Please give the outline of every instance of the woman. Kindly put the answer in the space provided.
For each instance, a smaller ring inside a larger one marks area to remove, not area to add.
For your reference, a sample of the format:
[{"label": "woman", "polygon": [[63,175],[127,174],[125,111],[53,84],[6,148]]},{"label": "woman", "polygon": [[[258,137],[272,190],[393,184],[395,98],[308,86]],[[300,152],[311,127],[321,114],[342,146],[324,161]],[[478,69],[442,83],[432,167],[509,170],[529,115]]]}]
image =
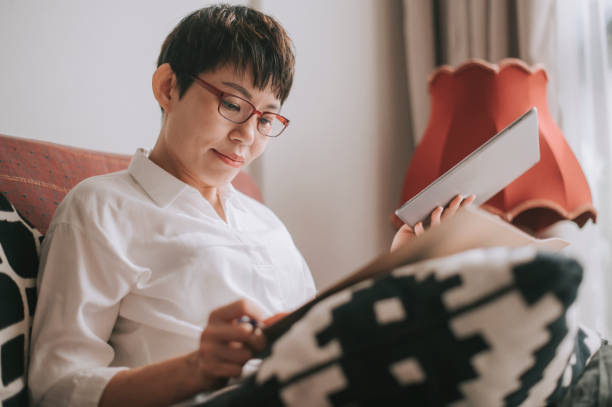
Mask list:
[{"label": "woman", "polygon": [[[39,300],[33,327],[29,384],[34,405],[122,406],[168,405],[223,386],[230,378],[239,376],[248,360],[266,345],[257,324],[269,316],[292,309],[314,296],[315,290],[310,271],[282,223],[269,209],[233,189],[230,183],[240,170],[263,152],[269,140],[281,134],[289,122],[279,113],[293,82],[294,58],[289,37],[275,19],[248,8],[223,5],[201,9],[183,19],[164,41],[153,78],[153,92],[164,114],[159,137],[152,151],[137,150],[127,170],[88,179],[76,186],[57,209],[42,247],[39,281]],[[394,239],[394,247],[409,239],[413,231],[404,227]],[[457,198],[446,213],[452,213],[462,202]],[[432,224],[440,220],[441,207],[433,213]],[[240,323],[242,317],[255,323]]]}]

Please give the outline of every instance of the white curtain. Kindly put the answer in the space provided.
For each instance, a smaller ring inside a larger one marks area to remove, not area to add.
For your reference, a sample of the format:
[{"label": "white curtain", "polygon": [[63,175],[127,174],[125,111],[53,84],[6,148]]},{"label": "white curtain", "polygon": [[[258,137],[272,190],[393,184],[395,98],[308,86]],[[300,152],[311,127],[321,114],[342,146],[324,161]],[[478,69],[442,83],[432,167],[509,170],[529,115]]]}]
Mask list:
[{"label": "white curtain", "polygon": [[404,0],[404,26],[408,82],[413,126],[412,134],[417,145],[426,126],[429,114],[429,96],[427,92],[427,77],[438,65],[447,64],[455,66],[471,58],[481,58],[494,63],[505,57],[517,57],[532,65],[540,63],[545,66],[549,79],[547,92],[549,109],[581,164],[589,183],[598,213],[598,224],[587,223],[581,230],[572,222],[559,222],[543,234],[564,237],[572,243],[565,253],[578,259],[583,264],[584,274],[576,309],[580,321],[612,339],[612,294],[612,266],[610,260],[610,243],[612,239],[612,121],[612,83],[607,26],[612,27],[612,0]]},{"label": "white curtain", "polygon": [[567,250],[583,263],[585,273],[579,297],[578,312],[581,319],[612,339],[612,285],[610,255],[610,243],[612,239],[612,183],[611,116],[612,112],[611,71],[609,60],[609,41],[606,27],[610,24],[609,0],[559,0],[545,2],[551,5],[539,15],[535,14],[531,24],[537,34],[532,41],[531,56],[535,57],[543,46],[550,50],[543,61],[549,74],[548,102],[556,120],[577,157],[589,182],[598,216],[597,224],[588,223],[582,231],[571,225],[563,225],[565,236],[573,243]]}]

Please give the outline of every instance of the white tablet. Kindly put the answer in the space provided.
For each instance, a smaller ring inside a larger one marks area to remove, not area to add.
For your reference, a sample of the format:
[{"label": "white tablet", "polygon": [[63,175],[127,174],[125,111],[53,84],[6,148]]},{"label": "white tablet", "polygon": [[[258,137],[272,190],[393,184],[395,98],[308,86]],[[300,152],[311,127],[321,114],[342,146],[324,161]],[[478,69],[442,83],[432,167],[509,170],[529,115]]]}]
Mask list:
[{"label": "white tablet", "polygon": [[443,174],[400,207],[395,213],[400,219],[411,227],[421,221],[426,221],[433,210],[438,206],[446,207],[456,195],[467,196],[471,194],[477,195],[473,205],[480,205],[488,200],[539,161],[540,157],[537,112],[536,107],[532,108],[483,144],[454,166]]}]

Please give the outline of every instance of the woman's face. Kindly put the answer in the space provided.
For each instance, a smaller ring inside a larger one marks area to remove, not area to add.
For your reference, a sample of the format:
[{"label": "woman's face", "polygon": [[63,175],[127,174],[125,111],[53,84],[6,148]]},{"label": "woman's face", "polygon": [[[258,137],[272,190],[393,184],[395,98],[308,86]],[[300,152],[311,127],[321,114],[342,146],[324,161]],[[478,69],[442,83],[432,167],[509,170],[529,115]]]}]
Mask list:
[{"label": "woman's face", "polygon": [[[156,146],[166,150],[163,155],[170,160],[170,173],[189,183],[189,177],[195,177],[201,183],[201,187],[219,187],[228,183],[236,176],[241,169],[264,152],[268,139],[257,130],[258,115],[252,115],[245,123],[237,124],[226,119],[218,113],[219,97],[194,82],[179,101],[178,96],[178,88],[174,88],[173,102],[166,114],[162,136],[164,140]],[[199,77],[224,92],[233,94],[249,101],[260,111],[280,112],[280,102],[269,87],[262,90],[253,87],[252,75],[248,71],[243,74],[236,72],[233,66],[226,66],[212,72],[200,74]]]}]

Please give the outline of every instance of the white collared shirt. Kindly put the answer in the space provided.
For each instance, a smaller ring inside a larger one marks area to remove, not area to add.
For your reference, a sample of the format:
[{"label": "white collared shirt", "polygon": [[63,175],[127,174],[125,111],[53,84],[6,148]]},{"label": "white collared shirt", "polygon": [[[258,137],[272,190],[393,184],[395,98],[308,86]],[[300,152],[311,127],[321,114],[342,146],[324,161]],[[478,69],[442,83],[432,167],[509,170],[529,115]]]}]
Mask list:
[{"label": "white collared shirt", "polygon": [[253,301],[269,316],[296,308],[315,294],[314,282],[307,266],[281,221],[265,206],[228,186],[219,192],[228,222],[221,219],[207,200],[195,189],[174,177],[148,159],[146,150],[137,150],[127,170],[86,179],[70,191],[56,211],[42,246],[39,279],[39,297],[33,325],[29,377],[29,385],[35,405],[55,405],[96,406],[104,388],[112,376],[122,369],[143,366],[197,350],[200,335],[212,310],[241,298]]}]

